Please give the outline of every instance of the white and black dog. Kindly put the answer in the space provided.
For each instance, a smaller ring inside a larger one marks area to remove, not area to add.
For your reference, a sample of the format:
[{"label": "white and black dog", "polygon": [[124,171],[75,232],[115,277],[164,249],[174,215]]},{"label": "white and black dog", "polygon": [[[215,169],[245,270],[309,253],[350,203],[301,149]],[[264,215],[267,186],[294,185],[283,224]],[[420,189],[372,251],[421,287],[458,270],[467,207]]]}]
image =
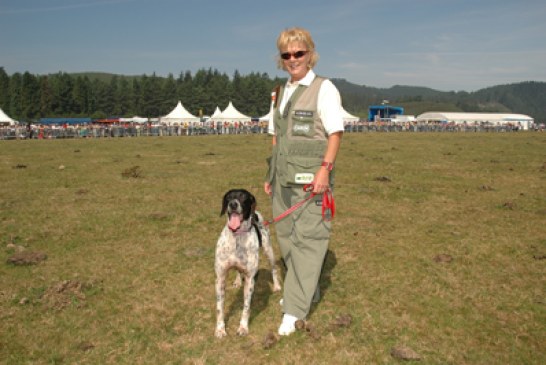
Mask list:
[{"label": "white and black dog", "polygon": [[279,291],[281,286],[277,277],[277,273],[273,251],[270,240],[269,228],[264,224],[262,216],[255,210],[256,204],[256,199],[251,193],[243,189],[234,189],[227,192],[224,196],[220,215],[227,213],[227,222],[222,231],[217,243],[215,258],[217,321],[215,335],[219,338],[226,336],[224,316],[225,289],[227,275],[230,269],[238,270],[234,286],[240,287],[242,282],[241,275],[244,275],[244,304],[239,328],[237,334],[241,336],[247,335],[251,301],[255,283],[254,279],[259,269],[259,248],[262,247],[270,263],[273,280],[273,291]]}]

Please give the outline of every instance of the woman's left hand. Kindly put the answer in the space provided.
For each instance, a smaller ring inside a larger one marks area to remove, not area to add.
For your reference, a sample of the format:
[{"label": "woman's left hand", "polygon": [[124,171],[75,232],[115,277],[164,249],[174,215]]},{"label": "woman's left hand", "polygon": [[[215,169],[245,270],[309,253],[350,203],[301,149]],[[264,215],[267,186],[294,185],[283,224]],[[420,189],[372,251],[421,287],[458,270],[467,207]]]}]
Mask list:
[{"label": "woman's left hand", "polygon": [[326,168],[322,167],[320,167],[318,171],[315,173],[315,177],[312,184],[313,184],[313,192],[318,194],[323,193],[329,189],[329,172]]}]

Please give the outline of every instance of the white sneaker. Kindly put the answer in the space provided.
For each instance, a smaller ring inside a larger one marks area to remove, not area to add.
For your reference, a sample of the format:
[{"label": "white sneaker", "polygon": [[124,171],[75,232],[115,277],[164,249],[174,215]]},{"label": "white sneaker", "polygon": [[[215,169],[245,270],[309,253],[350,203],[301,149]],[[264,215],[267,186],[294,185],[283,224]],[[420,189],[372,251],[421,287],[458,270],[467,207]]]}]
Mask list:
[{"label": "white sneaker", "polygon": [[278,330],[278,334],[282,336],[287,336],[295,332],[296,331],[295,324],[297,320],[297,318],[293,316],[288,314],[284,314],[282,323],[281,324]]}]

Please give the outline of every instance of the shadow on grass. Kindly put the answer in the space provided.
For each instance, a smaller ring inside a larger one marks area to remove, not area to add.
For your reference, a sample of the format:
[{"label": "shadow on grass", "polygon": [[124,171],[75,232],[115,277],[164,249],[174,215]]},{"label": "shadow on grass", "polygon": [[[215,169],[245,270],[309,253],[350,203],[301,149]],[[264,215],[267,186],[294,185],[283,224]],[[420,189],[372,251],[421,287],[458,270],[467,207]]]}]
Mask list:
[{"label": "shadow on grass", "polygon": [[[252,298],[250,316],[250,324],[262,312],[269,306],[270,299],[272,295],[276,296],[280,299],[282,296],[282,292],[274,293],[272,289],[273,285],[271,271],[268,269],[260,268],[255,277],[255,284],[254,291]],[[235,316],[235,319],[238,323],[243,308],[244,292],[244,280],[243,283],[237,291],[236,298],[225,312],[225,319],[227,325],[231,317]],[[280,308],[278,302],[273,301],[272,305],[276,305],[279,306],[279,316],[281,315]]]}]

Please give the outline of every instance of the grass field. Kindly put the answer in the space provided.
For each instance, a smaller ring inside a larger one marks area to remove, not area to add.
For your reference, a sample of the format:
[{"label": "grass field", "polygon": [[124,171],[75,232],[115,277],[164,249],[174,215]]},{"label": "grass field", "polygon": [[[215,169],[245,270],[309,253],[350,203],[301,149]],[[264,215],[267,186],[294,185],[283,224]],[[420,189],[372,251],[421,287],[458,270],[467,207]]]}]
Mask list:
[{"label": "grass field", "polygon": [[[406,346],[419,355],[421,364],[543,364],[546,354],[546,133],[450,134],[374,133],[345,135],[337,164],[336,187],[337,216],[321,283],[324,299],[313,308],[309,320],[316,328],[315,333],[299,332],[264,349],[263,343],[269,331],[276,331],[281,317],[278,293],[272,293],[269,272],[263,255],[252,307],[249,337],[235,336],[242,305],[242,291],[228,289],[226,306],[228,337],[222,340],[215,339],[214,248],[225,218],[219,217],[221,198],[229,188],[240,187],[253,191],[266,218],[271,218],[270,202],[261,189],[270,140],[264,135],[64,140],[3,141],[0,148],[0,364],[394,364],[404,362],[390,355],[393,347]],[[48,258],[33,265],[17,265],[10,262],[15,256],[42,252]],[[349,326],[335,326],[336,317],[349,314],[353,319]]]}]

